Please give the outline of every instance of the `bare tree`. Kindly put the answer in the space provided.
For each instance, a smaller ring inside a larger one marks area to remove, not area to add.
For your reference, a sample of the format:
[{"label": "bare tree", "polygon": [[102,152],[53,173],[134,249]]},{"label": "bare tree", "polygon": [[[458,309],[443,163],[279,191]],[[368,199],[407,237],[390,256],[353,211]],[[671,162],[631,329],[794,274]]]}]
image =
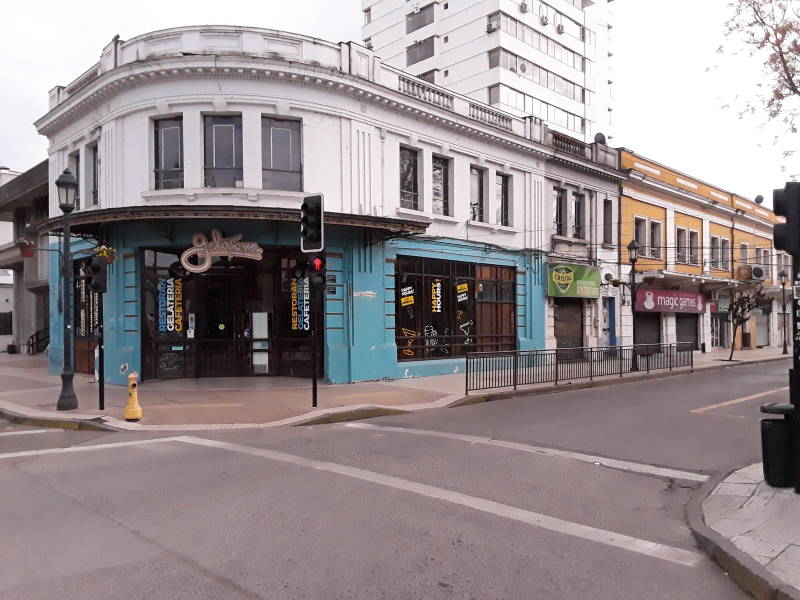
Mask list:
[{"label": "bare tree", "polygon": [[765,297],[762,291],[762,285],[760,284],[753,288],[739,291],[734,293],[730,303],[728,314],[733,327],[733,331],[731,343],[731,350],[728,361],[732,361],[735,347],[736,334],[739,328],[743,326],[751,317],[753,310],[763,305],[765,301]]},{"label": "bare tree", "polygon": [[[796,122],[800,100],[800,0],[734,0],[728,4],[734,12],[726,24],[728,37],[736,37],[745,43],[751,55],[763,58],[768,85],[758,85],[763,91],[756,91],[756,95],[765,108],[770,119],[780,119],[788,126],[792,133],[796,133]],[[749,112],[755,112],[756,108],[752,103],[748,108]]]}]

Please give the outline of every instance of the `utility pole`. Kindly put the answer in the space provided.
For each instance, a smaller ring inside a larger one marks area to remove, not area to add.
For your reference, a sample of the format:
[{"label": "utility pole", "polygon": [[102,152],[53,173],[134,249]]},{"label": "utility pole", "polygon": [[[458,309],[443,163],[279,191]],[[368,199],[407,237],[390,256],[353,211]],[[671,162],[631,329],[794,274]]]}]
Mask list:
[{"label": "utility pole", "polygon": [[320,336],[320,329],[324,330],[324,315],[325,261],[321,256],[315,256],[310,263],[311,271],[309,275],[309,286],[311,295],[312,323],[312,407],[317,407],[318,362],[319,346],[321,341],[324,336]]},{"label": "utility pole", "polygon": [[322,194],[313,194],[305,197],[300,208],[300,248],[303,253],[316,255],[312,258],[310,265],[311,271],[306,270],[305,276],[309,278],[309,285],[311,316],[311,358],[312,380],[312,407],[317,407],[318,368],[318,359],[320,338],[319,333],[320,325],[323,321],[323,316],[325,276],[325,262],[321,255],[324,248],[324,210]]}]

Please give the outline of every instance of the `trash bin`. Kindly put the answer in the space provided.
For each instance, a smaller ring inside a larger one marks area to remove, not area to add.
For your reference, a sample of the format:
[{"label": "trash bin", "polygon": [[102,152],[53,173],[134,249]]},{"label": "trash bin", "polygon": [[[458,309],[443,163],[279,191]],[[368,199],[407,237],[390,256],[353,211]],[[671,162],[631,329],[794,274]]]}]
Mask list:
[{"label": "trash bin", "polygon": [[791,418],[795,408],[792,404],[770,403],[761,407],[761,413],[785,415],[783,419],[761,419],[761,434],[764,478],[767,484],[777,488],[794,486],[792,467],[792,443]]}]

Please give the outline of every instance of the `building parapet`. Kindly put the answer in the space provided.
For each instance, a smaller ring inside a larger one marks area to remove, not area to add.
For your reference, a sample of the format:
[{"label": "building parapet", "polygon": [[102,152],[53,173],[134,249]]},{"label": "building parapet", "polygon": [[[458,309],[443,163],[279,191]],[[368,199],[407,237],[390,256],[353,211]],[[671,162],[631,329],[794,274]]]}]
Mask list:
[{"label": "building parapet", "polygon": [[[386,93],[359,84],[365,81],[431,107],[474,122],[476,127],[488,126],[523,139],[532,150],[552,154],[537,144],[616,171],[619,163],[617,150],[584,143],[551,131],[536,117],[514,115],[423,80],[386,64],[369,49],[354,42],[333,43],[307,36],[275,30],[234,26],[190,26],[150,32],[126,41],[115,39],[105,47],[99,61],[68,85],[55,87],[50,93],[50,112],[35,123],[42,134],[62,115],[71,113],[79,102],[93,96],[97,102],[103,94],[99,92],[107,83],[115,87],[147,80],[155,76],[150,65],[155,66],[164,77],[196,77],[205,72],[220,77],[261,77],[275,74],[304,82],[333,84],[330,78],[344,76],[351,80],[346,83],[367,100]],[[201,66],[203,57],[214,57],[213,66]],[[295,71],[297,66],[306,72],[301,78]],[[182,59],[186,64],[182,66],[177,63]]]}]

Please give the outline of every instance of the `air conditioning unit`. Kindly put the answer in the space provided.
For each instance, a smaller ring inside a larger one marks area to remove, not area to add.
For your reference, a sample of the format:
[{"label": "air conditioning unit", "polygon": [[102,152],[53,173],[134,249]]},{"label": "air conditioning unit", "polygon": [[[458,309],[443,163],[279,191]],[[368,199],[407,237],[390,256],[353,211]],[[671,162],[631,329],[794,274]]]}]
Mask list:
[{"label": "air conditioning unit", "polygon": [[740,281],[763,281],[766,277],[764,269],[760,266],[754,265],[738,265],[735,270],[735,278]]},{"label": "air conditioning unit", "polygon": [[519,66],[519,70],[521,73],[525,73],[527,70],[527,68],[526,63],[522,62],[520,62]]},{"label": "air conditioning unit", "polygon": [[487,25],[487,33],[491,33],[497,30],[498,28],[497,24],[493,22],[489,22]]},{"label": "air conditioning unit", "polygon": [[540,19],[541,24],[545,26],[548,25],[549,21],[547,15],[542,15],[541,14]]},{"label": "air conditioning unit", "polygon": [[559,34],[563,34],[565,30],[565,29],[563,24],[558,24],[556,28],[556,29]]},{"label": "air conditioning unit", "polygon": [[365,43],[365,47],[370,50],[373,50],[373,44],[371,40],[367,40]]},{"label": "air conditioning unit", "polygon": [[527,3],[528,2],[521,2],[519,7],[521,12],[523,13],[527,13],[529,11],[529,7]]}]

